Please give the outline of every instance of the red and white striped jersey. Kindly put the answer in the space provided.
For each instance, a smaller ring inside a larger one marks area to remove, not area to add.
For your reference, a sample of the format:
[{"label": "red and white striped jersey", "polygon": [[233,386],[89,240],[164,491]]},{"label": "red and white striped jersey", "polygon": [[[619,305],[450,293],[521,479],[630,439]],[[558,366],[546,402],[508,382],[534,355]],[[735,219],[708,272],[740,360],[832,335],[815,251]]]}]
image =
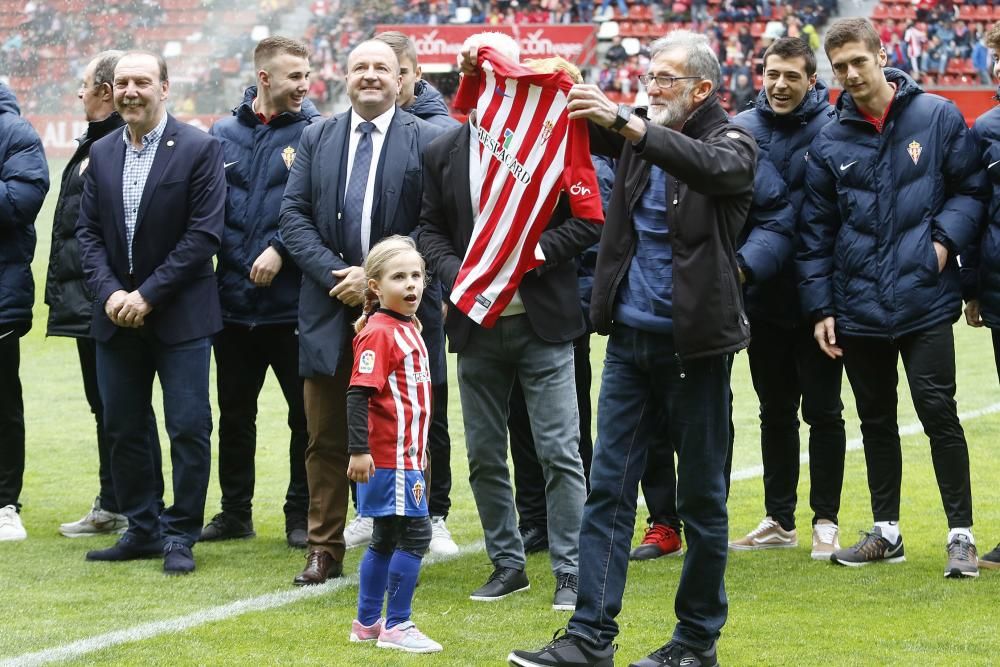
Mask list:
[{"label": "red and white striped jersey", "polygon": [[479,170],[481,187],[478,212],[469,246],[449,297],[456,307],[482,326],[491,327],[509,303],[524,274],[545,262],[538,243],[562,192],[567,192],[573,216],[601,223],[604,219],[595,170],[589,152],[589,136],[585,120],[568,120],[567,96],[573,82],[565,72],[540,74],[506,60],[490,47],[479,47],[479,73],[463,77],[454,102],[457,109],[475,108],[480,161],[468,167]]},{"label": "red and white striped jersey", "polygon": [[431,415],[432,391],[428,354],[420,334],[412,322],[381,312],[375,312],[353,342],[355,360],[350,386],[371,387],[376,392],[369,400],[369,446],[376,469],[421,470],[426,468],[426,445]]}]

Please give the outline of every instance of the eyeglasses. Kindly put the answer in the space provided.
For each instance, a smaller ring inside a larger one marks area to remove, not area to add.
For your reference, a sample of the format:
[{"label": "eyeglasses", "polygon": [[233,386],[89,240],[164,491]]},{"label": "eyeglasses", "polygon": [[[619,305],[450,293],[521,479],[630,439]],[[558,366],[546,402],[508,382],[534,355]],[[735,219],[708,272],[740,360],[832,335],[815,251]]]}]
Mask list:
[{"label": "eyeglasses", "polygon": [[638,76],[638,80],[642,85],[647,87],[654,81],[659,88],[664,89],[673,87],[676,81],[683,80],[698,80],[702,77],[694,76],[684,76],[654,75],[646,74]]}]

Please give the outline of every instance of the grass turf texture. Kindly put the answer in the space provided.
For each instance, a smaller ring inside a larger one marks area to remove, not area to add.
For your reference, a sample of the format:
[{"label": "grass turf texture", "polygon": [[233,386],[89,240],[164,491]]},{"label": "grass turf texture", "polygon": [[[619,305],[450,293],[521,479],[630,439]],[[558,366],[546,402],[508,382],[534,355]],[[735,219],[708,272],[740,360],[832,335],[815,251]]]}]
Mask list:
[{"label": "grass turf texture", "polygon": [[[35,327],[22,341],[22,379],[26,403],[27,459],[22,515],[30,537],[23,543],[0,543],[0,587],[4,620],[0,626],[0,661],[111,632],[182,617],[239,600],[289,591],[296,599],[287,604],[88,652],[73,660],[82,664],[421,664],[450,665],[502,664],[511,649],[541,646],[570,614],[549,609],[554,583],[545,554],[529,557],[531,590],[496,603],[471,602],[467,594],[485,580],[491,569],[483,552],[473,549],[458,558],[425,566],[414,604],[414,621],[446,650],[433,656],[408,656],[346,641],[356,602],[356,585],[337,585],[299,599],[290,581],[304,563],[302,552],[285,547],[281,508],[287,476],[287,434],[282,397],[272,376],[263,390],[258,423],[256,539],[196,546],[197,572],[184,578],[166,578],[157,560],[118,564],[86,563],[84,551],[111,544],[112,538],[65,539],[57,534],[58,523],[77,519],[86,511],[98,489],[94,424],[83,395],[75,347],[70,339],[44,337],[45,308],[42,299],[52,214],[63,162],[52,162],[54,187],[38,220]],[[924,435],[905,436],[901,527],[906,543],[907,563],[842,569],[809,559],[808,469],[803,468],[799,493],[799,549],[731,554],[727,576],[730,615],[718,649],[725,665],[914,664],[992,665],[1000,648],[995,617],[1000,575],[986,570],[976,581],[944,580],[946,526]],[[627,664],[666,642],[673,625],[673,599],[682,559],[666,559],[632,565],[620,625],[618,664]],[[998,439],[1000,415],[988,415],[964,422],[970,446],[977,537],[983,553],[1000,539]],[[1000,401],[989,334],[957,325],[959,410],[968,412]],[[459,545],[475,545],[482,536],[468,484],[457,386],[452,358],[451,432],[453,440],[453,508],[448,523]],[[736,441],[734,470],[760,465],[756,406],[744,353],[734,367]],[[841,543],[853,544],[856,530],[871,527],[863,454],[857,450],[848,453],[841,519]],[[730,505],[730,535],[736,538],[755,526],[763,514],[762,483],[756,478],[733,483]],[[849,439],[859,436],[853,401],[845,379],[844,398]],[[916,422],[904,381],[900,387],[900,424]],[[214,467],[205,518],[219,510],[219,491]],[[599,378],[605,340],[593,337],[595,376]],[[361,550],[349,550],[344,571],[355,574]],[[163,424],[158,394],[155,407]],[[594,382],[595,407],[599,381]]]}]

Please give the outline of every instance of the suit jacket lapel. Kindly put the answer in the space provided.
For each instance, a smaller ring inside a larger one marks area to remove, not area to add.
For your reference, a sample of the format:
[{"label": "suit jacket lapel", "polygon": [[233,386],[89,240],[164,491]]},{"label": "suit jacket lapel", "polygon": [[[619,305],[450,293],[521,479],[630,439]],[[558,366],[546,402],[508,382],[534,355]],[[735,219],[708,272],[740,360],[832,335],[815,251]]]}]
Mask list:
[{"label": "suit jacket lapel", "polygon": [[322,186],[317,192],[321,191],[333,194],[334,205],[329,215],[313,217],[318,220],[326,220],[329,227],[326,231],[326,235],[336,246],[335,250],[343,257],[343,250],[345,246],[340,219],[347,184],[343,182],[346,162],[349,152],[350,110],[324,122],[333,123],[327,134],[326,140],[318,143],[316,152],[312,157],[314,164],[320,165],[320,172],[324,174]]},{"label": "suit jacket lapel", "polygon": [[391,227],[401,195],[402,186],[410,155],[415,154],[415,130],[412,120],[402,121],[399,108],[392,118],[383,147],[381,158],[382,170],[376,178],[380,178],[382,187],[373,212],[371,240],[381,239],[384,235],[384,230]]},{"label": "suit jacket lapel", "polygon": [[126,144],[124,140],[117,142],[112,153],[111,189],[112,199],[115,203],[113,207],[113,216],[114,224],[124,248],[126,241],[123,189],[123,174],[126,148]]},{"label": "suit jacket lapel", "polygon": [[136,232],[141,225],[153,194],[173,154],[177,149],[174,138],[178,130],[177,122],[173,117],[168,115],[168,119],[149,173],[147,177],[136,221]]}]

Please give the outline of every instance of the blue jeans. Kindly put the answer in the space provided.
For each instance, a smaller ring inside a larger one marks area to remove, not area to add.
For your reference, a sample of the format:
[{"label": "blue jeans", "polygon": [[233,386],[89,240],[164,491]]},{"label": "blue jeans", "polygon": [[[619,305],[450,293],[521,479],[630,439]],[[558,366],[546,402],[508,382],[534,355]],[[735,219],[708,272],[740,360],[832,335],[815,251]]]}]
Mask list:
[{"label": "blue jeans", "polygon": [[[209,399],[209,366],[211,339],[206,337],[171,345],[164,344],[148,331],[121,329],[108,342],[97,342],[97,366],[99,389],[104,402],[104,423],[111,446],[112,475],[119,511],[129,518],[129,527],[124,540],[145,544],[160,539],[192,546],[200,535],[211,465],[210,441],[212,421]],[[152,448],[158,444],[149,438],[148,420],[151,413],[152,383],[157,374],[160,380],[166,429],[169,437],[173,477],[173,505],[160,511],[160,496],[157,491],[157,457]]]},{"label": "blue jeans", "polygon": [[572,343],[547,343],[534,333],[526,315],[501,317],[492,329],[474,328],[466,347],[458,356],[458,379],[466,436],[471,485],[484,532],[487,554],[495,566],[525,569],[525,556],[519,532],[507,460],[507,424],[510,393],[516,377],[520,379],[534,440],[535,450],[544,475],[551,565],[555,574],[576,574],[578,561],[577,539],[586,492],[581,460],[578,450],[579,430]]},{"label": "blue jeans", "polygon": [[675,598],[676,625],[672,640],[696,649],[706,649],[716,640],[727,616],[728,604],[724,588],[728,533],[725,469],[729,439],[729,355],[679,361],[671,337],[616,325],[609,339],[598,406],[598,432],[590,478],[591,491],[586,503],[581,527],[579,589],[576,609],[567,630],[601,647],[609,645],[619,633],[615,618],[621,610],[636,513],[638,486],[645,468],[648,444],[658,439],[658,430],[666,427],[677,454],[677,512],[683,524],[688,547]]}]

